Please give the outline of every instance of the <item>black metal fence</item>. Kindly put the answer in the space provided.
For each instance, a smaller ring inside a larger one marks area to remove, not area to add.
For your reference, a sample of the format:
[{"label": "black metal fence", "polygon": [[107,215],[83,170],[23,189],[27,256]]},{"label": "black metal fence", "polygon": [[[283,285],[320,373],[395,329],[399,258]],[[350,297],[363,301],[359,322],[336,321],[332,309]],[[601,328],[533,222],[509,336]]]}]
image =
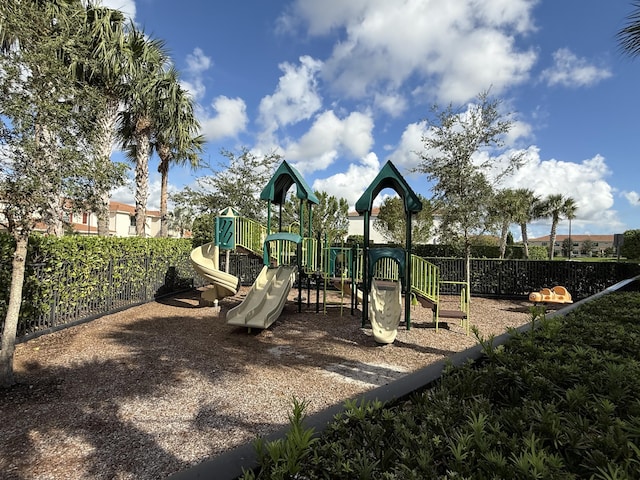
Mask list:
[{"label": "black metal fence", "polygon": [[[252,285],[259,274],[263,267],[263,259],[253,254],[239,253],[234,253],[229,255],[229,273],[239,278],[241,285],[246,286]],[[226,271],[226,255],[222,254],[220,258],[220,266],[221,270]]]},{"label": "black metal fence", "polygon": [[[112,260],[104,267],[83,270],[82,282],[77,277],[77,269],[69,265],[60,265],[53,269],[47,264],[33,264],[29,266],[25,286],[25,295],[29,297],[29,302],[23,302],[23,313],[18,326],[17,338],[24,339],[68,325],[81,322],[187,288],[203,286],[207,283],[195,274],[188,259],[169,263],[164,258],[151,255],[143,258]],[[530,292],[557,285],[564,285],[576,300],[588,297],[622,280],[640,275],[640,264],[609,262],[578,262],[471,259],[471,294],[481,296],[514,297],[526,297]],[[229,259],[229,272],[239,278],[242,285],[252,285],[263,266],[262,259],[252,254],[230,254]],[[427,258],[439,267],[442,280],[464,281],[464,260],[453,258]],[[440,293],[457,293],[458,286],[444,284]],[[221,269],[226,269],[226,255],[221,255]],[[125,275],[133,270],[139,273],[133,277]],[[0,318],[0,328],[4,320],[3,314]],[[82,287],[75,288],[77,283],[82,283]],[[87,277],[92,280],[87,287]]]},{"label": "black metal fence", "polygon": [[[47,263],[31,264],[27,266],[21,314],[17,329],[17,338],[22,340],[70,325],[90,320],[101,315],[113,312],[182,290],[204,285],[204,281],[196,275],[187,257],[177,262],[168,262],[166,258],[150,255],[144,257],[110,260],[104,265],[98,268],[88,267],[82,271],[83,278],[79,280],[77,266],[69,264],[56,265],[54,269]],[[5,319],[4,314],[0,318],[0,333]]]},{"label": "black metal fence", "polygon": [[[620,281],[640,275],[640,264],[616,262],[593,262],[526,260],[504,260],[483,258],[470,260],[471,278],[471,294],[479,296],[514,297],[528,297],[529,293],[558,285],[565,286],[576,300],[591,296]],[[242,285],[251,285],[257,277],[263,265],[262,259],[254,255],[240,254],[231,254],[229,260],[229,273],[239,277]],[[441,280],[461,282],[465,280],[464,258],[425,258],[439,267]],[[459,285],[443,284],[440,291],[444,294],[459,294]],[[225,256],[221,257],[221,268],[225,268]]]},{"label": "black metal fence", "polygon": [[[620,281],[640,275],[640,265],[631,263],[524,260],[470,259],[471,281],[471,294],[482,296],[517,297],[527,297],[530,292],[559,285],[566,287],[576,301],[591,296]],[[464,281],[464,260],[455,258],[427,258],[426,260],[439,266],[442,280]],[[454,286],[443,285],[442,293],[457,293],[452,290]]]}]

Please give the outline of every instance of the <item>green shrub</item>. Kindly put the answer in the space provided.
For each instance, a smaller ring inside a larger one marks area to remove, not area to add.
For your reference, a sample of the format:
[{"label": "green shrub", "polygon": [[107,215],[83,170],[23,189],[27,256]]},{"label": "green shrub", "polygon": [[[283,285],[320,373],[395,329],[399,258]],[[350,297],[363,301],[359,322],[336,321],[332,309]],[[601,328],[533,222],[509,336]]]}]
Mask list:
[{"label": "green shrub", "polygon": [[[532,310],[538,329],[516,334],[503,346],[494,346],[492,339],[479,339],[485,355],[479,362],[456,368],[449,366],[435,386],[389,405],[348,402],[345,409],[322,433],[317,442],[302,452],[294,450],[296,470],[304,475],[277,478],[381,478],[386,479],[475,478],[623,479],[640,477],[640,401],[637,396],[640,383],[640,292],[607,295],[585,305],[566,317],[547,318],[538,310]],[[268,473],[273,464],[262,455],[262,472]],[[278,464],[287,464],[286,456],[279,455]]]},{"label": "green shrub", "polygon": [[[60,238],[35,234],[30,237],[21,311],[18,328],[18,336],[73,321],[82,317],[106,312],[125,305],[132,298],[133,302],[150,300],[157,296],[193,285],[194,274],[188,259],[192,244],[189,239],[92,237],[75,235]],[[0,265],[0,322],[4,321],[10,283],[11,258]],[[11,238],[4,234],[0,239],[0,251],[8,252],[13,248]]]},{"label": "green shrub", "polygon": [[636,229],[637,230],[629,230],[624,232],[624,242],[620,249],[621,255],[626,258],[636,260],[640,259],[640,230]]}]

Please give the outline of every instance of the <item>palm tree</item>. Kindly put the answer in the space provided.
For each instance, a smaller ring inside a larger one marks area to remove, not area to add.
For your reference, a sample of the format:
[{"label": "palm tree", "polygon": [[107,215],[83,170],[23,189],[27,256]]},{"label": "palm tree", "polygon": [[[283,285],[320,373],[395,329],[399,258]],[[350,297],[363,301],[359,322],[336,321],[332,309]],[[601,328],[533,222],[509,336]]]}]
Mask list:
[{"label": "palm tree", "polygon": [[521,188],[515,190],[515,202],[514,200],[515,214],[513,220],[520,225],[525,258],[529,259],[528,238],[528,234],[527,227],[528,223],[540,217],[539,211],[540,199],[532,190]]},{"label": "palm tree", "polygon": [[177,70],[172,67],[159,84],[158,93],[158,107],[154,110],[155,142],[154,147],[160,159],[158,171],[161,175],[161,186],[160,205],[161,227],[160,233],[161,237],[168,237],[168,174],[171,163],[182,165],[188,162],[192,168],[197,168],[205,140],[204,136],[195,134],[201,128],[195,116],[192,97],[179,84]]},{"label": "palm tree", "polygon": [[[133,67],[125,29],[125,16],[121,11],[94,5],[90,3],[86,9],[86,21],[87,37],[90,43],[89,47],[91,54],[90,59],[80,59],[70,65],[76,73],[75,77],[101,91],[105,99],[103,108],[97,112],[95,123],[95,159],[96,169],[105,171],[112,166],[111,157],[115,142],[118,113],[125,91],[124,80]],[[110,193],[107,185],[96,184],[95,189],[99,198],[95,207],[98,220],[97,230],[99,235],[106,236],[109,232],[109,207]]]},{"label": "palm tree", "polygon": [[[577,206],[573,200],[573,199],[569,198],[565,204],[564,209],[564,216],[568,219],[569,223],[569,233],[568,237],[569,243],[569,253],[568,257],[571,258],[572,252],[571,226],[571,221],[576,217],[575,213],[577,209]],[[568,201],[571,200],[571,202]]]},{"label": "palm tree", "polygon": [[133,70],[128,73],[126,80],[127,85],[125,105],[125,110],[121,115],[119,134],[128,156],[135,164],[135,181],[136,185],[135,204],[136,236],[145,237],[146,211],[149,178],[148,165],[152,150],[152,137],[154,133],[154,112],[158,105],[158,91],[165,74],[168,57],[162,41],[155,39],[148,39],[143,32],[132,25],[128,37],[128,45],[131,50]]},{"label": "palm tree", "polygon": [[617,35],[618,37],[619,43],[624,52],[625,52],[632,57],[637,57],[640,53],[640,2],[638,1],[632,2],[634,10],[627,18],[629,22],[626,26],[619,31]]},{"label": "palm tree", "polygon": [[500,259],[504,258],[506,250],[507,239],[510,224],[514,222],[517,214],[516,191],[512,189],[505,189],[497,192],[494,197],[492,212],[497,218],[501,228],[500,241]]},{"label": "palm tree", "polygon": [[566,211],[575,212],[575,200],[570,197],[565,197],[560,194],[551,194],[543,202],[541,209],[544,217],[551,217],[552,221],[550,234],[549,247],[549,260],[553,260],[557,226],[561,217],[566,214]]},{"label": "palm tree", "polygon": [[180,238],[183,238],[186,230],[191,230],[192,228],[195,215],[193,209],[188,206],[181,206],[175,208],[172,212],[167,215],[169,226],[169,228],[179,231]]}]

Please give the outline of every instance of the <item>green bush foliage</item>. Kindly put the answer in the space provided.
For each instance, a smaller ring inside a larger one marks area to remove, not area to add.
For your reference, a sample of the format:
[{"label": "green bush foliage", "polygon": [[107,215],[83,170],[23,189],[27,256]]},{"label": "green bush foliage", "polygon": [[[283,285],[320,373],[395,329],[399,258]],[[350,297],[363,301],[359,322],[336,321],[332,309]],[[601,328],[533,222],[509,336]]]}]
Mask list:
[{"label": "green bush foliage", "polygon": [[624,242],[620,249],[621,256],[628,258],[626,259],[639,260],[640,258],[640,230],[636,229],[637,230],[629,230],[624,232]]},{"label": "green bush foliage", "polygon": [[[351,403],[305,452],[295,451],[295,472],[303,472],[303,476],[285,478],[332,479],[368,478],[400,479],[495,478],[604,479],[640,478],[640,399],[636,396],[640,388],[640,293],[610,294],[588,304],[566,317],[545,318],[535,311],[537,330],[517,334],[503,346],[494,346],[491,339],[480,339],[484,354],[482,361],[457,368],[448,367],[436,385],[407,399],[387,405]],[[270,466],[263,455],[262,469]],[[280,465],[287,460],[278,457]]]},{"label": "green bush foliage", "polygon": [[213,241],[214,233],[214,216],[210,214],[201,214],[194,220],[192,228],[192,242],[193,248],[200,246]]},{"label": "green bush foliage", "polygon": [[[192,242],[188,239],[91,237],[79,236],[58,237],[37,235],[30,236],[23,300],[18,328],[18,336],[53,327],[94,314],[105,313],[133,302],[145,301],[192,285],[194,274],[188,260]],[[0,235],[0,251],[8,253],[1,258],[7,259],[0,265],[0,322],[4,321],[10,283],[12,240],[8,235]]]}]

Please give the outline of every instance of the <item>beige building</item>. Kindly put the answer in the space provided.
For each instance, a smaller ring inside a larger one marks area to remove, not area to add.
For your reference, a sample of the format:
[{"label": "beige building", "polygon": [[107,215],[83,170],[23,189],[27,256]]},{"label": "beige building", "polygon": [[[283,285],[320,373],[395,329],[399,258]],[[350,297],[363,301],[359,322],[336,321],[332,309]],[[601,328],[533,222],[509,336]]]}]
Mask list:
[{"label": "beige building", "polygon": [[[135,225],[135,207],[130,205],[115,201],[110,201],[109,216],[109,236],[124,237],[131,237],[136,236]],[[77,234],[84,235],[97,235],[97,218],[96,214],[90,211],[69,207],[64,210],[63,217],[63,221],[69,224]],[[158,237],[160,234],[160,212],[155,210],[147,210],[146,215],[146,225],[145,229],[146,237]],[[36,226],[36,231],[46,231],[45,225],[40,224]],[[169,236],[179,236],[174,232],[170,231]]]},{"label": "beige building", "polygon": [[[614,234],[609,235],[571,235],[572,251],[572,256],[603,256],[608,249],[614,249]],[[564,241],[570,237],[567,235],[557,235],[554,244],[554,256],[563,256],[562,247]],[[528,240],[529,245],[540,246],[548,248],[550,241],[550,235],[531,239]],[[584,252],[584,242],[591,241],[591,254]]]},{"label": "beige building", "polygon": [[[348,236],[357,235],[364,236],[364,216],[355,211],[353,211],[348,213],[348,220],[349,224],[348,229]],[[375,243],[378,244],[386,243],[388,241],[373,227],[373,223],[377,217],[380,209],[377,207],[373,207],[370,217],[370,240]]]}]

